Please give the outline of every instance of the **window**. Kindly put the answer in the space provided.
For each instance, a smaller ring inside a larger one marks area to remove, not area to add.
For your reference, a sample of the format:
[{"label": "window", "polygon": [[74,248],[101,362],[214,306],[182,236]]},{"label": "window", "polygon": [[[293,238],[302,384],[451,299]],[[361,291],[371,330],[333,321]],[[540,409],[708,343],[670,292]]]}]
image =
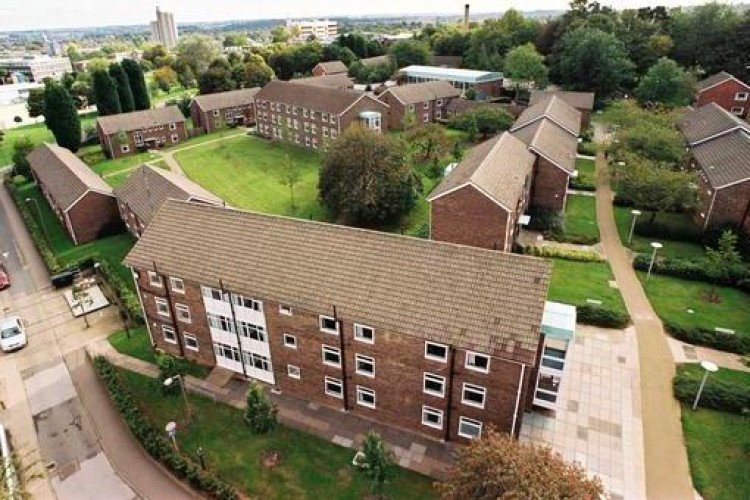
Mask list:
[{"label": "window", "polygon": [[735,100],[738,101],[747,101],[750,94],[747,92],[737,92],[735,95]]},{"label": "window", "polygon": [[376,408],[376,395],[374,390],[361,386],[357,386],[356,390],[357,398],[357,404],[363,406],[371,408]]},{"label": "window", "polygon": [[442,116],[442,111],[441,109],[437,109],[435,112],[435,114],[436,118],[440,119]]},{"label": "window", "polygon": [[217,356],[223,357],[229,360],[239,363],[241,359],[239,349],[236,347],[221,343],[217,342],[214,342],[214,351]]},{"label": "window", "polygon": [[308,110],[307,108],[303,108],[303,117],[308,118],[309,115]]},{"label": "window", "polygon": [[301,378],[301,372],[299,367],[294,365],[287,365],[287,373],[290,378],[299,379]]},{"label": "window", "polygon": [[169,130],[176,130],[176,123],[170,123],[169,126]]},{"label": "window", "polygon": [[429,110],[429,101],[425,101],[423,104],[423,109],[427,110],[428,108]]},{"label": "window", "polygon": [[370,327],[363,325],[354,323],[354,338],[359,341],[371,344],[375,343],[374,342],[374,329]]},{"label": "window", "polygon": [[423,386],[423,392],[430,395],[442,397],[444,396],[445,382],[445,377],[429,373],[424,373]]},{"label": "window", "polygon": [[244,307],[255,311],[262,312],[262,304],[261,302],[251,298],[242,295],[234,294],[232,296],[233,303],[237,306]]},{"label": "window", "polygon": [[172,327],[163,325],[162,328],[163,334],[165,341],[172,343],[177,343],[177,338],[175,332],[175,331]]},{"label": "window", "polygon": [[238,321],[239,333],[244,336],[251,339],[262,342],[266,342],[266,333],[264,327],[247,322],[243,321]]},{"label": "window", "polygon": [[219,301],[224,301],[223,295],[221,290],[208,287],[202,287],[202,293],[204,297]]},{"label": "window", "polygon": [[310,137],[306,137],[305,139],[305,143],[306,147],[310,147],[311,144]]},{"label": "window", "polygon": [[265,371],[271,371],[271,364],[269,358],[256,353],[251,352],[243,351],[243,355],[245,364],[250,367],[260,370]]},{"label": "window", "polygon": [[170,315],[167,300],[159,297],[155,297],[155,301],[157,313],[162,316],[169,317]]},{"label": "window", "polygon": [[744,107],[732,107],[731,109],[731,113],[738,116],[744,114]]},{"label": "window", "polygon": [[443,105],[443,101],[442,99],[438,99],[436,102],[437,107],[438,106],[442,106]]},{"label": "window", "polygon": [[306,122],[302,125],[305,127],[303,127],[305,132],[308,133],[310,132],[310,126],[309,122]]},{"label": "window", "polygon": [[325,377],[324,388],[325,386],[325,394],[330,396],[339,398],[343,398],[343,388],[342,381],[338,379],[330,377]]},{"label": "window", "polygon": [[197,338],[195,335],[187,333],[183,333],[183,336],[186,349],[195,351],[199,351],[199,348]]},{"label": "window", "polygon": [[323,127],[323,134],[324,138],[327,138],[329,136],[328,129],[327,127]]},{"label": "window", "polygon": [[152,286],[159,287],[163,286],[162,285],[162,280],[160,276],[156,273],[152,271],[148,271],[149,284]]},{"label": "window", "polygon": [[463,384],[462,399],[462,403],[467,405],[484,408],[486,393],[486,388],[471,384],[465,383]]},{"label": "window", "polygon": [[341,358],[340,349],[331,346],[323,345],[322,348],[322,359],[324,364],[331,366],[337,367],[341,367]]},{"label": "window", "polygon": [[408,110],[413,112],[415,109],[414,105],[412,104],[413,105],[409,105]]},{"label": "window", "polygon": [[313,149],[317,149],[318,147],[318,143],[316,138],[313,138],[312,141],[312,145]]},{"label": "window", "polygon": [[175,307],[176,315],[178,320],[185,323],[191,323],[191,317],[190,310],[188,306],[183,304],[176,304]]},{"label": "window", "polygon": [[183,294],[185,293],[184,282],[181,278],[171,277],[170,278],[170,284],[172,291],[178,293]]},{"label": "window", "polygon": [[459,428],[458,432],[459,436],[471,439],[480,438],[482,430],[482,422],[481,422],[461,416],[459,422]]},{"label": "window", "polygon": [[488,356],[468,351],[466,353],[465,367],[468,369],[485,373],[489,372],[489,366],[490,360],[489,356]]},{"label": "window", "polygon": [[438,361],[446,362],[448,354],[448,347],[442,344],[426,341],[425,344],[425,358]]},{"label": "window", "polygon": [[319,322],[320,330],[326,333],[339,334],[338,322],[334,319],[336,318],[321,315],[319,317]]},{"label": "window", "polygon": [[330,123],[332,124],[336,124],[336,116],[332,114],[331,113],[330,119]]},{"label": "window", "polygon": [[179,140],[179,135],[177,134],[171,134],[171,142],[174,143],[178,142]]},{"label": "window", "polygon": [[294,119],[293,122],[293,127],[295,130],[299,130],[299,123],[297,119]]},{"label": "window", "polygon": [[235,332],[234,325],[231,319],[227,317],[211,313],[208,313],[207,316],[208,322],[210,327],[216,329],[231,333]]},{"label": "window", "polygon": [[297,339],[294,335],[288,334],[284,334],[283,336],[283,340],[284,346],[295,349],[297,348]]},{"label": "window", "polygon": [[423,116],[423,121],[424,123],[428,123],[429,121],[429,115],[428,113],[424,113]]},{"label": "window", "polygon": [[324,122],[328,122],[329,120],[329,114],[327,113],[322,113],[322,121]]},{"label": "window", "polygon": [[375,377],[375,362],[374,358],[367,356],[356,354],[355,359],[356,373],[362,375],[370,377]]},{"label": "window", "polygon": [[443,425],[443,411],[427,406],[422,406],[422,423],[423,425],[439,429],[442,429]]},{"label": "window", "polygon": [[292,114],[296,116],[298,113],[298,109],[295,105],[292,110]]},{"label": "window", "polygon": [[291,306],[280,304],[279,307],[279,313],[283,315],[290,316],[292,315],[292,310]]}]

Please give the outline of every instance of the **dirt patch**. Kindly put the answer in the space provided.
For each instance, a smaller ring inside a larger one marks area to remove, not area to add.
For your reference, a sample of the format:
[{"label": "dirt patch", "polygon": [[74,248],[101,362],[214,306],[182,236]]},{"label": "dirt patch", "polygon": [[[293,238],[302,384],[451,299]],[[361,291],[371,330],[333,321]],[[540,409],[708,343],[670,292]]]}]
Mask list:
[{"label": "dirt patch", "polygon": [[266,450],[261,453],[261,463],[264,467],[268,469],[272,469],[276,467],[281,463],[282,459],[281,453],[277,450]]}]

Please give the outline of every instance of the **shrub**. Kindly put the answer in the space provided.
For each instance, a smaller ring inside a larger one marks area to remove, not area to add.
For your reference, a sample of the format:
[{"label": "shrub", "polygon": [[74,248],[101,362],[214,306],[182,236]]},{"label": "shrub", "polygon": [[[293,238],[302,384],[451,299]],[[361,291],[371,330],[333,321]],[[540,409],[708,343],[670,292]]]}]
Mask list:
[{"label": "shrub", "polygon": [[630,318],[628,314],[611,309],[603,306],[591,304],[586,304],[577,307],[577,321],[581,323],[608,328],[615,328],[620,329],[625,327],[630,323]]},{"label": "shrub", "polygon": [[714,248],[718,246],[719,239],[725,231],[731,231],[737,238],[737,243],[736,248],[740,255],[745,262],[750,261],[750,234],[746,234],[739,230],[738,226],[729,224],[710,229],[703,234],[702,243],[705,247],[709,247]]},{"label": "shrub", "polygon": [[560,233],[556,232],[545,232],[544,235],[547,239],[555,241],[568,243],[582,245],[591,245],[595,244],[599,242],[599,238],[595,236],[583,235],[569,235],[564,232]]},{"label": "shrub", "polygon": [[249,386],[246,397],[247,403],[245,414],[245,419],[251,430],[257,434],[264,434],[274,430],[277,424],[277,407],[270,402],[261,385],[254,380]]},{"label": "shrub", "polygon": [[164,383],[168,378],[172,378],[176,375],[180,375],[178,361],[176,357],[162,350],[158,350],[156,353],[156,364],[159,371],[158,381],[160,386],[164,392],[175,392],[178,385],[173,383],[168,386],[164,385]]},{"label": "shrub", "polygon": [[[719,374],[708,377],[699,401],[699,406],[732,413],[742,413],[750,408],[750,384],[743,384],[726,379],[722,379]],[[676,398],[686,404],[693,404],[703,376],[703,370],[691,365],[683,365],[678,367],[676,375],[673,381],[673,390]]]},{"label": "shrub", "polygon": [[[705,261],[662,257],[658,257],[655,261],[652,270],[653,273],[676,277],[683,279],[708,283],[715,283],[720,285],[733,287],[745,291],[750,292],[750,270],[743,266],[734,266],[727,276],[716,281],[709,275]],[[643,271],[647,271],[650,263],[650,256],[643,254],[638,254],[634,260],[633,266],[636,270]]]},{"label": "shrub", "polygon": [[62,270],[64,266],[56,256],[38,224],[36,217],[32,213],[24,197],[19,191],[18,187],[14,184],[9,184],[8,189],[11,194],[15,204],[34,243],[50,273],[54,274]]},{"label": "shrub", "polygon": [[580,250],[563,248],[552,246],[530,246],[523,249],[524,253],[530,255],[547,258],[559,258],[572,261],[587,262],[598,262],[604,260],[597,252],[586,250]]},{"label": "shrub", "polygon": [[423,223],[418,226],[412,229],[408,234],[414,237],[426,239],[429,238],[430,228],[428,223]]},{"label": "shrub", "polygon": [[562,233],[564,230],[564,216],[560,211],[535,208],[529,210],[531,218],[528,228],[532,230],[546,232],[558,232]]},{"label": "shrub", "polygon": [[598,153],[597,144],[592,142],[588,142],[584,140],[578,144],[578,153],[584,155],[590,156],[594,156]]},{"label": "shrub", "polygon": [[99,259],[99,271],[113,289],[119,300],[124,313],[135,323],[143,323],[143,318],[142,311],[139,300],[136,294],[116,271],[114,266],[108,259]]},{"label": "shrub", "polygon": [[746,354],[750,353],[750,336],[737,332],[733,334],[721,332],[704,328],[692,327],[686,327],[670,322],[665,322],[664,325],[668,333],[679,340],[692,344],[700,345],[709,347],[728,352],[740,354]]},{"label": "shrub", "polygon": [[[645,237],[653,237],[670,240],[684,241],[697,243],[701,243],[701,233],[697,226],[691,225],[675,225],[664,223],[657,221],[652,222],[644,219],[637,221],[634,232],[637,235]],[[620,205],[623,206],[631,206],[629,205]]]},{"label": "shrub", "polygon": [[579,176],[570,180],[570,187],[573,189],[587,191],[596,191],[596,183],[595,179],[591,178],[584,174],[579,174]]}]

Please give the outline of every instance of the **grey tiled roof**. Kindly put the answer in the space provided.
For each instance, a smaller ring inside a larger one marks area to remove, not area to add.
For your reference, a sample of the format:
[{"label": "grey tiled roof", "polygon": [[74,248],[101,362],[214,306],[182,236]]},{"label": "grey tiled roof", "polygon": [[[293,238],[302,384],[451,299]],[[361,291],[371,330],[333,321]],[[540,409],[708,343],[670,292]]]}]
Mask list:
[{"label": "grey tiled roof", "polygon": [[470,183],[491,197],[509,211],[513,211],[523,193],[526,181],[531,174],[536,157],[530,152],[525,144],[506,131],[501,135],[480,144],[471,149],[461,163],[445,177],[429,196],[428,201],[432,201],[458,187]]},{"label": "grey tiled roof", "polygon": [[523,111],[510,130],[515,131],[531,124],[545,117],[551,120],[570,133],[576,136],[580,134],[581,118],[581,113],[576,109],[561,98],[553,95],[548,95],[541,99],[534,105]]},{"label": "grey tiled roof", "polygon": [[696,85],[699,91],[702,91],[709,88],[714,86],[726,80],[732,79],[740,82],[748,86],[748,85],[742,82],[726,71],[722,71],[718,73],[710,76],[700,81]]},{"label": "grey tiled roof", "polygon": [[436,99],[455,97],[460,96],[460,91],[447,82],[448,81],[433,81],[395,86],[390,88],[380,96],[390,92],[401,102],[408,105]]},{"label": "grey tiled roof", "polygon": [[169,199],[174,199],[186,201],[195,200],[219,205],[223,203],[221,199],[184,176],[170,171],[144,164],[134,171],[130,175],[124,183],[114,189],[114,193],[118,200],[126,205],[144,224],[148,225],[156,211]]},{"label": "grey tiled roof", "polygon": [[577,154],[578,139],[546,117],[513,132],[513,135],[529,146],[532,151],[548,159],[570,174],[574,173]]},{"label": "grey tiled roof", "polygon": [[356,91],[309,85],[287,81],[274,80],[270,82],[256,94],[256,101],[265,100],[313,109],[317,111],[332,113],[338,116],[360,99],[372,99],[364,94]]},{"label": "grey tiled roof", "polygon": [[750,131],[750,125],[715,103],[712,102],[697,109],[690,111],[683,116],[678,123],[678,126],[684,135],[689,144],[693,145],[733,130],[742,129]]},{"label": "grey tiled roof", "polygon": [[591,92],[563,91],[539,91],[531,90],[529,105],[532,106],[543,100],[550,95],[554,95],[562,99],[575,108],[580,109],[593,110],[595,98],[595,94]]},{"label": "grey tiled roof", "polygon": [[541,322],[550,275],[550,264],[543,259],[330,224],[169,200],[161,208],[144,234],[124,260],[127,265],[142,269],[157,267],[157,271],[211,286],[218,286],[219,280],[229,289],[310,311],[332,314],[334,306],[339,317],[348,321],[361,321],[375,328],[488,353],[499,357],[530,364],[534,363],[540,337]]},{"label": "grey tiled roof", "polygon": [[333,74],[342,73],[347,74],[348,70],[347,66],[341,61],[335,60],[337,61],[332,61],[322,62],[318,63],[318,66],[321,66],[326,74],[330,75]]},{"label": "grey tiled roof", "polygon": [[44,143],[33,150],[27,157],[31,168],[37,178],[45,185],[58,207],[63,210],[67,210],[84,194],[89,190],[94,190],[106,195],[112,195],[112,188],[73,153],[66,149],[54,144]]},{"label": "grey tiled roof", "polygon": [[255,96],[260,89],[260,87],[249,88],[203,95],[196,95],[193,99],[204,112],[220,109],[249,105],[253,103]]},{"label": "grey tiled roof", "polygon": [[302,84],[343,89],[351,89],[354,85],[354,81],[344,73],[336,74],[298,78],[292,80],[292,82]]},{"label": "grey tiled roof", "polygon": [[145,110],[106,116],[97,118],[97,122],[106,135],[116,134],[120,131],[126,132],[163,125],[167,125],[171,123],[183,123],[185,119],[182,113],[176,105],[168,106]]},{"label": "grey tiled roof", "polygon": [[719,188],[739,182],[750,180],[750,133],[738,130],[721,136],[713,140],[707,141],[692,148],[692,153],[713,188]]}]

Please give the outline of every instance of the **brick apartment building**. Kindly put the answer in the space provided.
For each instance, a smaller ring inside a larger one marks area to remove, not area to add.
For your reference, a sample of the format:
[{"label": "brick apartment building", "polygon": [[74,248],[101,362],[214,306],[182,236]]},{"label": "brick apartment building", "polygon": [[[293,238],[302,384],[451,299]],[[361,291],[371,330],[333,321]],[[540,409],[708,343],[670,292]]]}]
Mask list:
[{"label": "brick apartment building", "polygon": [[461,163],[448,173],[427,199],[430,204],[430,239],[510,252],[519,229],[519,222],[528,205],[533,168],[537,157],[527,149],[526,145],[510,133],[506,132],[501,135],[480,144],[471,149]]},{"label": "brick apartment building", "polygon": [[545,100],[552,95],[556,96],[560,98],[576,109],[581,113],[581,130],[585,130],[589,128],[590,124],[591,115],[594,108],[595,100],[595,94],[592,92],[585,92],[554,90],[537,91],[532,90],[530,94],[529,106],[533,106]]},{"label": "brick apartment building", "polygon": [[747,118],[750,110],[750,85],[736,78],[732,75],[724,71],[722,71],[703,80],[697,83],[697,92],[695,98],[695,106],[700,107],[712,102],[717,104],[731,113],[742,118]]},{"label": "brick apartment building", "polygon": [[334,141],[351,123],[359,123],[368,128],[379,131],[387,130],[389,106],[369,95],[353,91],[307,85],[298,83],[274,80],[261,89],[256,95],[255,103],[258,134],[269,139],[282,139],[314,149],[321,147],[328,141]]},{"label": "brick apartment building", "polygon": [[53,144],[44,143],[33,150],[27,157],[34,177],[41,191],[47,200],[53,212],[58,218],[75,245],[86,243],[95,239],[103,232],[114,231],[119,225],[117,203],[110,186],[98,176],[74,154],[68,150]]},{"label": "brick apartment building", "polygon": [[150,223],[154,215],[169,198],[183,201],[219,205],[223,205],[223,200],[206,190],[183,175],[149,165],[143,164],[131,173],[125,182],[118,186],[113,191],[117,199],[120,216],[129,232],[137,238],[141,236]]},{"label": "brick apartment building", "polygon": [[535,387],[541,358],[547,355],[541,329],[551,265],[542,259],[341,226],[170,200],[164,204],[124,262],[132,268],[151,339],[160,348],[208,366],[217,365],[245,377],[257,379],[298,398],[442,440],[465,440],[479,436],[489,424],[517,436],[524,412],[547,386],[558,387],[561,379],[539,375],[539,390]]},{"label": "brick apartment building", "polygon": [[321,62],[315,65],[310,73],[314,76],[319,76],[341,74],[347,75],[348,69],[346,65],[341,61],[333,61]]},{"label": "brick apartment building", "polygon": [[432,123],[445,117],[445,110],[450,100],[460,97],[460,91],[447,82],[443,81],[431,81],[429,82],[403,85],[389,88],[378,96],[379,100],[388,104],[390,108],[389,119],[389,128],[395,129],[403,127],[403,121],[406,113],[414,113],[416,123]]},{"label": "brick apartment building", "polygon": [[115,158],[130,155],[142,150],[159,148],[178,143],[187,138],[187,130],[184,116],[177,106],[166,106],[158,108],[106,116],[97,118],[97,130],[101,145],[108,157]]},{"label": "brick apartment building", "polygon": [[260,88],[255,87],[245,89],[195,96],[190,104],[190,111],[193,128],[202,130],[207,134],[223,128],[236,125],[250,125],[255,123],[254,100],[256,95]]},{"label": "brick apartment building", "polygon": [[307,77],[297,78],[292,80],[293,83],[305,84],[314,86],[327,87],[346,90],[350,90],[354,88],[354,82],[345,72],[336,74]]}]

